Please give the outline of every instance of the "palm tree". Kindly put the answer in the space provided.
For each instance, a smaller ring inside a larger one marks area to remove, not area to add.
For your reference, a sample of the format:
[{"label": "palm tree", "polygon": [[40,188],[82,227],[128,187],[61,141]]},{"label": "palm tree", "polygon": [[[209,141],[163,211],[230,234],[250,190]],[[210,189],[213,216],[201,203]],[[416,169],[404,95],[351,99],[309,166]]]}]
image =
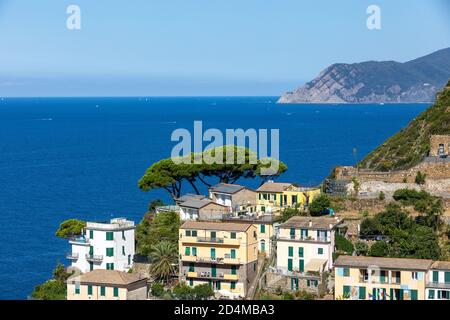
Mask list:
[{"label": "palm tree", "polygon": [[175,274],[177,266],[178,258],[177,248],[175,244],[171,242],[167,241],[162,241],[152,246],[151,245],[150,253],[149,257],[152,264],[150,270],[153,276],[160,280],[165,281],[169,279],[171,275]]}]

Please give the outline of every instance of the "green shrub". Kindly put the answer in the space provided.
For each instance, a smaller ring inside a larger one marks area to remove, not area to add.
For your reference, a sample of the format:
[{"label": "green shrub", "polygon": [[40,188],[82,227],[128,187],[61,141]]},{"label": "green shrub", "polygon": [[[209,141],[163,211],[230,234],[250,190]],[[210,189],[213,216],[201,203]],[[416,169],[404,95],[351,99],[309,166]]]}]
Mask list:
[{"label": "green shrub", "polygon": [[324,194],[320,195],[320,196],[313,200],[309,207],[310,214],[313,216],[318,216],[322,215],[327,214],[327,209],[331,206],[331,202],[329,198],[329,197]]},{"label": "green shrub", "polygon": [[389,245],[384,241],[379,241],[374,244],[371,247],[369,251],[369,255],[373,257],[388,257],[389,255]]},{"label": "green shrub", "polygon": [[335,236],[335,242],[336,248],[338,251],[342,251],[348,254],[352,254],[354,250],[354,247],[352,243],[347,239],[341,235],[337,234]]},{"label": "green shrub", "polygon": [[418,171],[415,178],[415,183],[420,185],[424,185],[426,181],[426,174],[421,172],[422,171]]},{"label": "green shrub", "polygon": [[161,297],[164,293],[164,287],[161,283],[157,282],[156,282],[152,284],[151,289],[151,294],[156,297]]},{"label": "green shrub", "polygon": [[381,201],[385,200],[386,197],[384,192],[382,191],[380,191],[378,197],[379,200]]},{"label": "green shrub", "polygon": [[355,251],[358,256],[363,255],[363,256],[367,255],[367,254],[369,250],[367,243],[362,241],[356,241],[354,245]]}]

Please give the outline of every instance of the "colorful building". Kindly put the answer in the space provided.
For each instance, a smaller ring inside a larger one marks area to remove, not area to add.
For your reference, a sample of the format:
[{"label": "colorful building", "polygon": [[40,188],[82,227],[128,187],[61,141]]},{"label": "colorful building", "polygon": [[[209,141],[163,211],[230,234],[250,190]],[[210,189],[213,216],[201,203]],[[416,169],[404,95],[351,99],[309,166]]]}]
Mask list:
[{"label": "colorful building", "polygon": [[450,300],[450,262],[437,261],[432,264],[427,276],[426,291],[425,295],[427,300]]},{"label": "colorful building", "polygon": [[388,258],[357,256],[339,256],[334,264],[335,268],[335,299],[368,300],[424,300],[427,282],[427,274],[433,264],[433,260],[416,259]]},{"label": "colorful building", "polygon": [[192,287],[197,285],[209,283],[218,294],[230,298],[244,298],[247,294],[250,285],[253,281],[257,272],[258,243],[256,227],[251,224],[215,222],[187,221],[180,228],[179,243],[180,263],[180,280],[185,282]]},{"label": "colorful building", "polygon": [[321,194],[320,188],[303,188],[291,183],[282,183],[270,181],[264,184],[257,189],[257,210],[263,212],[276,214],[281,212],[281,210],[285,208],[298,206],[299,208],[304,209],[316,198]]},{"label": "colorful building", "polygon": [[66,258],[72,261],[71,266],[84,273],[98,269],[128,271],[132,266],[135,253],[135,226],[134,222],[121,218],[116,218],[107,223],[100,223],[88,222],[81,236],[72,238],[69,241],[72,247],[71,252],[67,254]]},{"label": "colorful building", "polygon": [[96,270],[83,274],[70,277],[66,282],[67,286],[67,300],[143,300],[147,299],[147,278],[142,278],[136,274],[132,274],[115,270]]},{"label": "colorful building", "polygon": [[193,200],[188,200],[179,204],[180,212],[180,218],[182,221],[195,220],[220,220],[223,214],[230,213],[230,207],[215,202],[209,199],[200,200],[192,199]]}]

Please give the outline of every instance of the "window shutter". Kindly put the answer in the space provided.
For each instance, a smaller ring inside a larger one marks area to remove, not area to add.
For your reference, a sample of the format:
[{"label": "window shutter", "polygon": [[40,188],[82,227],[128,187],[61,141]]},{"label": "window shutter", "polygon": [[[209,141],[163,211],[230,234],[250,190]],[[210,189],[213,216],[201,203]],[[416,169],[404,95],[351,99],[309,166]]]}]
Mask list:
[{"label": "window shutter", "polygon": [[359,299],[361,300],[365,300],[366,298],[366,288],[364,287],[359,287]]}]

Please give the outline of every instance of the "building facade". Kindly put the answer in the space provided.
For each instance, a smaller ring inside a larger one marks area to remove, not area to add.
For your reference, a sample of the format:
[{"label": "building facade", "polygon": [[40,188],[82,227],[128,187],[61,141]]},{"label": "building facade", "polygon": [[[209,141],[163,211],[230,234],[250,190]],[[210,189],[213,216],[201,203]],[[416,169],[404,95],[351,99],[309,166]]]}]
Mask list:
[{"label": "building facade", "polygon": [[339,256],[335,263],[335,299],[366,300],[424,300],[427,280],[427,273],[433,263],[431,260],[419,259],[386,258],[357,256]]},{"label": "building facade", "polygon": [[333,255],[335,243],[335,235],[336,227],[342,222],[336,218],[320,217],[312,217],[294,216],[286,222],[280,225],[277,237],[277,270],[284,274],[290,274],[295,273],[302,274],[306,272],[321,272],[332,269],[333,264]]},{"label": "building facade", "polygon": [[218,294],[228,298],[244,298],[247,294],[250,285],[253,281],[257,272],[258,244],[256,234],[256,229],[252,224],[213,222],[187,221],[181,226],[179,238],[180,268],[180,280],[185,282],[192,287],[198,285],[208,283]]},{"label": "building facade", "polygon": [[190,200],[183,202],[179,204],[180,210],[180,218],[182,221],[197,220],[221,220],[222,215],[230,212],[230,207],[216,203],[209,199],[206,200]]},{"label": "building facade", "polygon": [[316,198],[321,194],[320,188],[302,188],[290,183],[281,183],[270,181],[264,184],[256,190],[258,194],[257,197],[257,205],[258,211],[266,213],[279,214],[284,208],[293,207],[299,207],[300,209],[304,209]]},{"label": "building facade", "polygon": [[94,271],[79,275],[70,277],[66,282],[67,284],[67,300],[143,300],[147,299],[147,279],[141,278],[136,274],[131,274],[115,270],[94,270]]},{"label": "building facade", "polygon": [[426,291],[425,295],[427,300],[450,300],[450,262],[437,261],[433,263],[429,271],[427,276]]},{"label": "building facade", "polygon": [[111,270],[127,271],[132,268],[135,251],[135,226],[134,222],[121,218],[116,218],[107,223],[100,223],[88,222],[81,236],[69,239],[69,242],[72,247],[72,251],[66,256],[71,262],[71,266],[84,273],[98,269]]},{"label": "building facade", "polygon": [[256,197],[257,193],[255,191],[241,185],[220,183],[216,185],[209,188],[209,197],[215,202],[222,205],[229,207],[231,212],[236,214],[240,212],[248,212],[252,213],[256,211]]}]

